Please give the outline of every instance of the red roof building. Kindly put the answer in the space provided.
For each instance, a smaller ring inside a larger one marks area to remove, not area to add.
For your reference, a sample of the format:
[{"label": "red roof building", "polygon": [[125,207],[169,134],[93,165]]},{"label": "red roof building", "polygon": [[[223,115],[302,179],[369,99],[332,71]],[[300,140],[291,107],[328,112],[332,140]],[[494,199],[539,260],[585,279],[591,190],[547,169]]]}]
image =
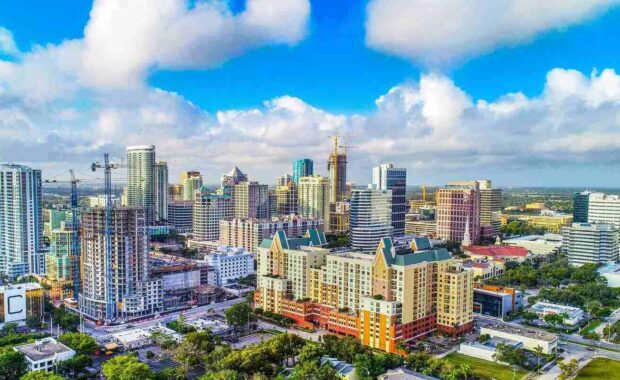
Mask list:
[{"label": "red roof building", "polygon": [[480,258],[497,259],[514,260],[523,261],[529,254],[526,248],[515,246],[504,246],[492,245],[486,246],[470,245],[462,247],[463,251],[474,259]]}]

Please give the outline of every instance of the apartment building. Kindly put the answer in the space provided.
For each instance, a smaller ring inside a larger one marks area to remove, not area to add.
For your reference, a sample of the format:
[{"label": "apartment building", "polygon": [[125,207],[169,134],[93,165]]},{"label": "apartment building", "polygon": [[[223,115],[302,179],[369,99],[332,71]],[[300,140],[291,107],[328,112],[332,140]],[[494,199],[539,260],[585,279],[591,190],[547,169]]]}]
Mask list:
[{"label": "apartment building", "polygon": [[193,239],[199,241],[214,241],[219,239],[220,233],[220,220],[229,220],[233,218],[233,203],[232,198],[228,195],[196,193],[193,209]]},{"label": "apartment building", "polygon": [[255,307],[281,314],[295,320],[297,324],[309,328],[319,327],[337,334],[354,336],[370,347],[387,352],[397,352],[398,341],[406,341],[424,336],[438,329],[451,333],[459,333],[470,330],[473,325],[473,274],[469,271],[464,271],[446,249],[434,249],[428,238],[415,238],[410,242],[393,242],[391,238],[382,238],[374,255],[348,251],[331,251],[317,246],[318,241],[312,239],[317,231],[311,231],[305,238],[289,239],[282,232],[262,243],[258,255],[258,286],[255,295]]},{"label": "apartment building", "polygon": [[263,240],[271,237],[277,231],[284,231],[287,236],[294,237],[303,236],[309,229],[316,229],[323,232],[323,219],[310,219],[293,216],[288,216],[270,220],[258,219],[244,219],[220,220],[220,233],[219,244],[237,247],[242,247],[251,252],[256,253],[258,247]]},{"label": "apartment building", "polygon": [[436,235],[439,239],[462,242],[466,236],[465,232],[468,232],[467,240],[476,243],[480,237],[480,194],[478,181],[468,181],[466,182],[451,182],[444,188],[438,190],[436,214]]}]

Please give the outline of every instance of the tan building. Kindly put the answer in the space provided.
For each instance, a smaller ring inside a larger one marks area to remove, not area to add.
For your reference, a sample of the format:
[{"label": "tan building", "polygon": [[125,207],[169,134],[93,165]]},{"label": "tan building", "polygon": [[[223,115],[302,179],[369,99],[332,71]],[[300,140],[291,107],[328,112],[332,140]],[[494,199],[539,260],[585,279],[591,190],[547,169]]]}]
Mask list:
[{"label": "tan building", "polygon": [[349,229],[349,209],[350,204],[347,202],[338,202],[330,204],[330,223],[329,221],[330,228],[330,232],[336,234],[341,234],[348,233]]},{"label": "tan building", "polygon": [[298,189],[296,185],[292,181],[284,185],[277,186],[275,191],[276,197],[276,212],[278,216],[297,215],[298,213]]},{"label": "tan building", "polygon": [[325,223],[324,227],[326,231],[331,231],[329,224],[330,220],[330,183],[328,178],[317,175],[314,176],[302,177],[299,180],[298,198],[299,196],[299,215],[305,218],[318,218],[323,219]]},{"label": "tan building", "polygon": [[405,219],[405,234],[410,234],[428,236],[436,236],[436,221],[432,220],[425,220]]},{"label": "tan building", "polygon": [[219,244],[237,247],[242,247],[255,254],[259,245],[264,239],[269,239],[277,231],[284,231],[287,236],[295,237],[302,236],[310,229],[316,229],[322,232],[324,223],[322,219],[307,219],[293,216],[289,216],[271,220],[245,219],[220,220],[220,233]]},{"label": "tan building", "polygon": [[269,197],[268,186],[253,182],[246,181],[232,186],[232,195],[234,207],[234,218],[246,218],[265,219],[269,218],[270,211],[269,208]]}]

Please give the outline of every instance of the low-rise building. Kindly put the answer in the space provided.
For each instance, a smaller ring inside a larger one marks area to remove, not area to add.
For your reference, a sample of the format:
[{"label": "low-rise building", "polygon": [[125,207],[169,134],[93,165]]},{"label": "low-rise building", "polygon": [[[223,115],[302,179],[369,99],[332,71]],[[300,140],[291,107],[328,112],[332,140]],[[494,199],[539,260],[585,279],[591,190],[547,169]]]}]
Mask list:
[{"label": "low-rise building", "polygon": [[220,246],[216,251],[212,252],[205,256],[205,260],[211,268],[215,269],[216,275],[215,285],[222,286],[249,275],[256,273],[254,266],[254,255],[243,248],[239,248],[228,246]]},{"label": "low-rise building", "polygon": [[38,340],[35,340],[35,342],[14,347],[14,350],[23,354],[27,362],[29,371],[49,371],[59,362],[70,359],[75,356],[76,352],[63,344],[58,342],[53,337],[49,337]]},{"label": "low-rise building", "polygon": [[509,325],[501,324],[494,324],[481,327],[480,335],[488,334],[492,338],[502,338],[523,343],[523,349],[533,350],[538,346],[540,346],[545,354],[551,354],[555,352],[558,346],[559,335],[540,330],[536,330],[528,328],[520,328]]},{"label": "low-rise building", "polygon": [[497,348],[500,344],[509,346],[513,348],[519,348],[523,347],[523,343],[515,340],[498,337],[494,337],[485,342],[480,342],[476,341],[472,342],[464,342],[460,344],[458,352],[461,354],[489,361],[496,361],[495,356]]},{"label": "low-rise building", "polygon": [[153,344],[152,334],[144,329],[136,328],[137,329],[132,329],[118,332],[111,334],[113,340],[127,350],[131,350],[139,348]]},{"label": "low-rise building", "polygon": [[479,259],[477,260],[466,260],[462,262],[462,266],[464,270],[468,270],[473,272],[474,279],[475,281],[484,280],[492,278],[499,276],[504,273],[504,264],[503,260],[492,260],[494,261]]},{"label": "low-rise building", "polygon": [[535,255],[546,255],[558,252],[562,247],[563,238],[561,234],[546,234],[542,235],[528,235],[504,240],[503,244],[507,246],[517,246],[525,248],[531,253]]},{"label": "low-rise building", "polygon": [[320,365],[330,365],[336,372],[339,377],[344,380],[358,380],[359,378],[356,372],[355,366],[349,363],[333,358],[325,356],[321,358]]},{"label": "low-rise building", "polygon": [[26,283],[22,284],[15,284],[0,286],[0,327],[4,326],[5,323],[10,322],[16,323],[19,325],[25,325],[27,318],[32,317],[42,319],[44,311],[44,304],[45,292],[41,285],[34,283]]},{"label": "low-rise building", "polygon": [[546,315],[553,314],[565,314],[566,318],[564,319],[563,324],[569,326],[574,326],[579,324],[585,317],[584,311],[580,308],[562,305],[555,304],[544,302],[539,302],[530,307],[530,310],[538,315],[542,320]]},{"label": "low-rise building", "polygon": [[379,375],[378,380],[440,380],[435,377],[422,374],[408,369],[403,367],[399,367],[388,370],[385,374]]},{"label": "low-rise building", "polygon": [[526,248],[515,246],[511,246],[491,245],[487,246],[473,245],[463,246],[462,250],[474,260],[484,259],[485,260],[491,260],[502,259],[507,261],[511,260],[521,262],[525,260],[528,257],[529,253]]},{"label": "low-rise building", "polygon": [[234,328],[221,319],[213,318],[201,318],[193,320],[186,322],[187,324],[194,327],[198,331],[210,330],[215,336],[223,337],[228,336],[234,333]]},{"label": "low-rise building", "polygon": [[474,313],[501,318],[505,317],[508,313],[520,310],[523,306],[523,293],[513,288],[497,286],[485,285],[474,283],[474,298],[473,307]]}]

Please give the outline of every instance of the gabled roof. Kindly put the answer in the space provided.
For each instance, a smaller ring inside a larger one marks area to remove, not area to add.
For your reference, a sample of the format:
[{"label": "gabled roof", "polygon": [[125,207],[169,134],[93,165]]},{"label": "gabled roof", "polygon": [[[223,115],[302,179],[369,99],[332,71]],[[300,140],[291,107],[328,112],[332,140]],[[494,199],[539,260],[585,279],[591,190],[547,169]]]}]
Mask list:
[{"label": "gabled roof", "polygon": [[472,245],[463,247],[463,250],[472,254],[493,257],[526,257],[528,254],[528,250],[522,247],[518,246],[499,246],[493,245],[487,246]]},{"label": "gabled roof", "polygon": [[[427,262],[441,261],[451,259],[451,254],[445,248],[433,249],[413,250],[409,248],[398,248],[394,247],[391,238],[385,238],[380,241],[377,254],[383,256],[388,266],[396,265],[403,266],[412,265]],[[423,238],[420,243],[423,247],[427,246],[427,241],[426,243]],[[428,241],[428,246],[430,246],[430,241]]]},{"label": "gabled roof", "polygon": [[411,248],[414,250],[421,250],[432,249],[432,245],[430,240],[428,237],[424,236],[419,236],[421,237],[414,237],[411,243]]},{"label": "gabled roof", "polygon": [[296,250],[303,246],[312,246],[319,247],[328,243],[327,242],[324,232],[318,230],[314,228],[307,231],[305,237],[289,238],[287,237],[285,232],[281,230],[276,231],[272,239],[265,239],[260,243],[260,248],[271,248],[274,240],[278,239],[283,249],[289,249]]}]

